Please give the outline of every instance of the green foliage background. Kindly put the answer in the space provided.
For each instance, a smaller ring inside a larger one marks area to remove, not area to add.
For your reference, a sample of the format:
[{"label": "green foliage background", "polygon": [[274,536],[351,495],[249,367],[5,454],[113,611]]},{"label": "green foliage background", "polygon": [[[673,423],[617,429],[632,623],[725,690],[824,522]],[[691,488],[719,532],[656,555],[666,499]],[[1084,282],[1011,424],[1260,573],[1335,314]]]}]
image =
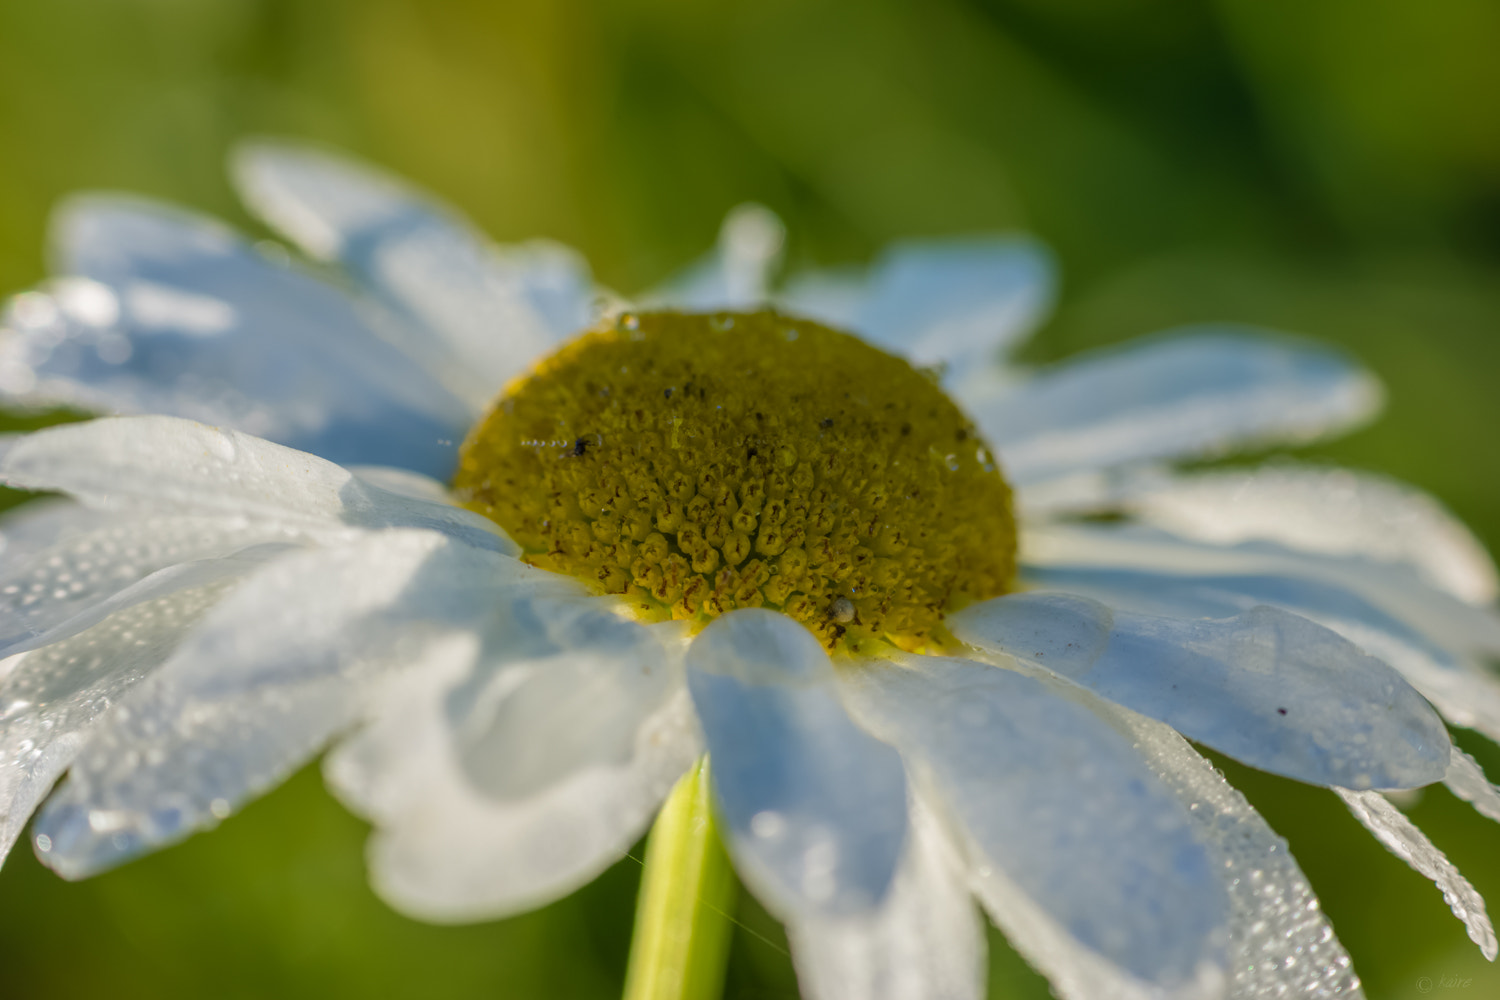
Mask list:
[{"label": "green foliage background", "polygon": [[[1065,278],[1060,310],[1027,353],[1036,362],[1181,322],[1235,319],[1346,343],[1388,382],[1392,404],[1379,424],[1312,454],[1416,482],[1448,502],[1494,550],[1500,546],[1500,479],[1494,435],[1500,412],[1500,70],[1500,6],[1492,0],[799,0],[566,0],[529,4],[461,0],[0,0],[0,290],[18,290],[44,276],[43,235],[49,206],[73,189],[104,187],[162,195],[249,226],[220,169],[229,142],[253,132],[308,137],[366,156],[442,194],[502,241],[548,234],[585,250],[603,280],[628,292],[661,277],[707,248],[727,207],[753,198],[789,221],[793,263],[862,261],[893,236],[1026,227],[1056,248]],[[427,927],[394,915],[369,894],[362,872],[363,827],[327,798],[313,768],[210,834],[87,883],[63,884],[20,848],[0,872],[0,995],[7,997],[614,997],[621,981],[638,868],[628,859],[573,898],[519,919],[465,927]],[[1455,1000],[1500,996],[1500,978],[1469,943],[1434,888],[1375,845],[1329,794],[1224,765],[1292,844],[1375,998],[1418,998],[1421,977]],[[1479,887],[1500,901],[1500,831],[1439,788],[1410,811]],[[740,911],[727,996],[794,997],[796,987],[775,925],[750,901]],[[993,995],[1045,997],[1047,988],[993,935]],[[1460,741],[1500,775],[1500,752],[1462,733]]]}]

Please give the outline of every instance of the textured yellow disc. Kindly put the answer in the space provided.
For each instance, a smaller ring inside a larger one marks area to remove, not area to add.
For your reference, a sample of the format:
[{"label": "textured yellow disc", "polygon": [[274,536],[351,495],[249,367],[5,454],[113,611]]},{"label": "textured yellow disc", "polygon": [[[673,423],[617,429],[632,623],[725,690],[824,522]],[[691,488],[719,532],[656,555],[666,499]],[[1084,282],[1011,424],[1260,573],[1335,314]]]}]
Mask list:
[{"label": "textured yellow disc", "polygon": [[703,314],[629,313],[572,341],[507,390],[465,441],[454,487],[462,501],[504,527],[534,565],[582,578],[602,592],[625,595],[643,617],[705,621],[741,606],[778,609],[806,625],[832,650],[866,651],[875,639],[913,650],[941,645],[943,613],[1006,592],[1014,574],[1015,536],[1009,488],[971,423],[925,374],[849,335],[772,312]]}]

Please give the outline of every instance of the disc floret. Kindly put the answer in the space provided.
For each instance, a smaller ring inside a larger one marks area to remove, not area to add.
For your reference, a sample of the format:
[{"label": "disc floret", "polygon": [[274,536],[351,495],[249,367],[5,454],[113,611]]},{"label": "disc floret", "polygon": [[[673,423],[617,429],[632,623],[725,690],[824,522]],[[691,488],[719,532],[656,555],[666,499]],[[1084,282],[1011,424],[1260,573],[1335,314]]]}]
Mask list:
[{"label": "disc floret", "polygon": [[974,427],[927,374],[850,336],[808,320],[764,312],[702,315],[667,312],[627,313],[571,341],[506,391],[465,442],[454,490],[465,503],[504,527],[534,565],[581,578],[601,592],[622,595],[643,618],[706,621],[740,607],[770,607],[801,621],[831,649],[858,653],[877,640],[917,650],[941,643],[943,613],[1006,591],[1015,571],[1015,537],[1010,490]]}]

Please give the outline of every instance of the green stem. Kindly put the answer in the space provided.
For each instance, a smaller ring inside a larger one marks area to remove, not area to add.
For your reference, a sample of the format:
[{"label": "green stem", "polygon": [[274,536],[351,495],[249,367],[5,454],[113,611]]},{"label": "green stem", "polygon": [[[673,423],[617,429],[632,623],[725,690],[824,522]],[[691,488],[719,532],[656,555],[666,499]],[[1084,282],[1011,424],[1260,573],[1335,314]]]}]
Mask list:
[{"label": "green stem", "polygon": [[738,886],[717,832],[710,801],[708,760],[705,756],[677,783],[658,817],[648,839],[623,1000],[717,1000],[721,993],[733,922],[729,916]]}]

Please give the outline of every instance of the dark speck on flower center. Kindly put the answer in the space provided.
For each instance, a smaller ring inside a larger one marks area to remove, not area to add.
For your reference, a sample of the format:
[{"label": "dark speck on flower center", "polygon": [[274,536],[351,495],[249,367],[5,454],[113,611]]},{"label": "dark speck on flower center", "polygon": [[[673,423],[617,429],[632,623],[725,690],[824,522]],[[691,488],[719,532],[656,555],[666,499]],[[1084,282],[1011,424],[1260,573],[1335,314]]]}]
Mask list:
[{"label": "dark speck on flower center", "polygon": [[883,641],[914,651],[944,645],[943,614],[1007,591],[1015,571],[1015,536],[1010,490],[973,426],[927,375],[851,336],[813,322],[766,311],[734,314],[630,313],[588,332],[547,358],[529,376],[510,385],[465,442],[454,487],[461,500],[505,528],[535,566],[579,577],[601,592],[622,595],[643,618],[704,622],[738,607],[768,607],[801,621],[832,651],[870,652]]}]

